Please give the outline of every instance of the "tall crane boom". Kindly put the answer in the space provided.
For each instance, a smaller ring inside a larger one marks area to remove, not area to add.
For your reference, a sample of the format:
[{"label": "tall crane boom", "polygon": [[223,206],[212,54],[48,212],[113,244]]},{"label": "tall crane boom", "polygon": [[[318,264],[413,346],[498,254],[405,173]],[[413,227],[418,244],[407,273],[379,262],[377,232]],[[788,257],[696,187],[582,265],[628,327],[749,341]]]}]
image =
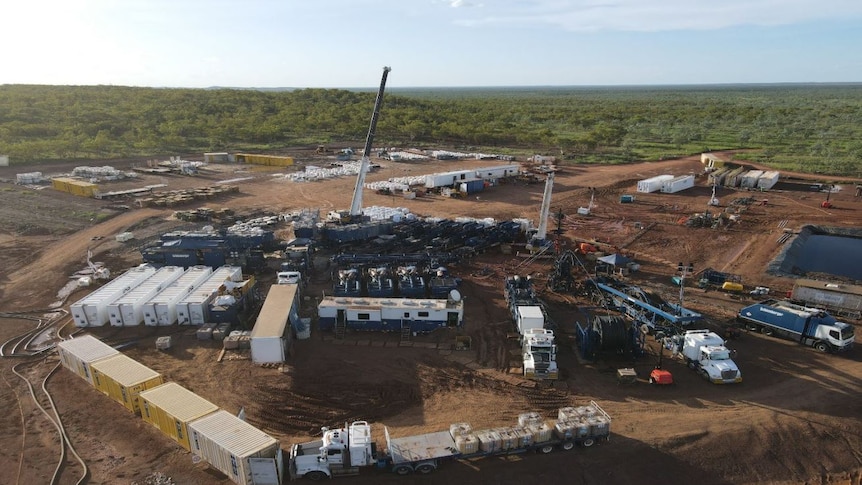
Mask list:
[{"label": "tall crane boom", "polygon": [[370,154],[383,97],[386,81],[391,68],[389,67],[384,67],[381,81],[377,95],[366,140],[362,156],[360,170],[357,178],[350,209],[350,214],[351,218],[360,216],[362,209],[362,196],[366,173],[368,169],[370,161]]},{"label": "tall crane boom", "polygon": [[547,238],[547,230],[551,199],[552,191],[554,180],[554,173],[550,172],[547,177],[544,192],[540,215],[538,230],[534,238],[541,243]]}]

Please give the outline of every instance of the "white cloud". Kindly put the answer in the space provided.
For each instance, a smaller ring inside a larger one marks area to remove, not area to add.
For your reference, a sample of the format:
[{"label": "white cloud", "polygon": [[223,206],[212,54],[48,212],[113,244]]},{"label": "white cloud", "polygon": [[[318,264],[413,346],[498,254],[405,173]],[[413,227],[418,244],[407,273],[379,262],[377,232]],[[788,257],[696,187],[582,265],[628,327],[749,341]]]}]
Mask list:
[{"label": "white cloud", "polygon": [[[681,0],[521,0],[487,5],[480,16],[479,12],[471,16],[466,10],[463,17],[456,21],[459,25],[471,26],[497,24],[516,25],[550,25],[573,31],[634,31],[709,30],[747,25],[771,26],[793,24],[822,19],[837,19],[844,20],[862,17],[862,3],[857,0],[724,0],[711,1]],[[452,7],[463,0],[450,0]]]}]

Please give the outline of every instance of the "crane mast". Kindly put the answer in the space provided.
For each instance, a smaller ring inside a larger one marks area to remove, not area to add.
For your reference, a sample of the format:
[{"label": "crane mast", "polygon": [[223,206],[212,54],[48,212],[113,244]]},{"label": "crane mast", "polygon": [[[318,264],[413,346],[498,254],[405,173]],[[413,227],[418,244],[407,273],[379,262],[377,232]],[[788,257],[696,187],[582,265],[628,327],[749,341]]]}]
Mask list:
[{"label": "crane mast", "polygon": [[365,144],[362,156],[360,169],[357,178],[349,214],[351,218],[360,217],[362,209],[362,196],[366,173],[368,169],[370,161],[370,154],[383,97],[387,76],[391,69],[390,67],[384,67],[381,81],[377,95]]},{"label": "crane mast", "polygon": [[554,181],[554,173],[550,172],[547,177],[544,192],[540,215],[538,230],[533,239],[538,242],[540,245],[544,243],[547,235],[548,220],[550,208],[552,190]]}]

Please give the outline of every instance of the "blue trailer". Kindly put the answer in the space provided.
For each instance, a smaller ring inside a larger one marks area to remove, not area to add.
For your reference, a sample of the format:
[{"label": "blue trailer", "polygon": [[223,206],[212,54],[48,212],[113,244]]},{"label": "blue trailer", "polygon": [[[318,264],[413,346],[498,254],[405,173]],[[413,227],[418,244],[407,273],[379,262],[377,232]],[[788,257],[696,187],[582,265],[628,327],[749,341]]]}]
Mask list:
[{"label": "blue trailer", "polygon": [[766,335],[772,335],[783,338],[796,341],[802,345],[811,346],[822,352],[828,351],[832,352],[848,350],[854,345],[854,327],[846,323],[837,321],[834,317],[822,310],[798,305],[788,301],[778,300],[766,300],[761,302],[741,308],[736,318],[745,324],[749,330],[758,331]]}]

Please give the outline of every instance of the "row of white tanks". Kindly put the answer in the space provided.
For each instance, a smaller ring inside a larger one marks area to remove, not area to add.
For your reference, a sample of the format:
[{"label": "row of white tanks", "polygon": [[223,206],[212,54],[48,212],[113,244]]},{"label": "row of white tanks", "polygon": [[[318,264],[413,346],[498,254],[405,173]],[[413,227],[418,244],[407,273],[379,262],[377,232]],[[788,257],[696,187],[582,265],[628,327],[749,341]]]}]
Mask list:
[{"label": "row of white tanks", "polygon": [[213,271],[211,267],[197,266],[185,270],[181,267],[169,266],[156,269],[148,264],[133,268],[71,305],[70,309],[76,327],[103,326],[109,323],[113,326],[158,325],[171,325],[175,323],[190,325],[200,325],[206,322],[210,303],[217,297],[220,290],[231,283],[242,281],[242,272],[240,267],[225,266]]},{"label": "row of white tanks", "polygon": [[492,453],[529,447],[535,444],[545,443],[554,439],[562,441],[582,439],[591,436],[606,436],[609,432],[610,420],[593,405],[559,408],[557,420],[546,420],[537,412],[520,413],[517,426],[496,428],[474,431],[469,423],[456,423],[451,425],[449,431],[459,452],[466,455],[482,452]]}]

